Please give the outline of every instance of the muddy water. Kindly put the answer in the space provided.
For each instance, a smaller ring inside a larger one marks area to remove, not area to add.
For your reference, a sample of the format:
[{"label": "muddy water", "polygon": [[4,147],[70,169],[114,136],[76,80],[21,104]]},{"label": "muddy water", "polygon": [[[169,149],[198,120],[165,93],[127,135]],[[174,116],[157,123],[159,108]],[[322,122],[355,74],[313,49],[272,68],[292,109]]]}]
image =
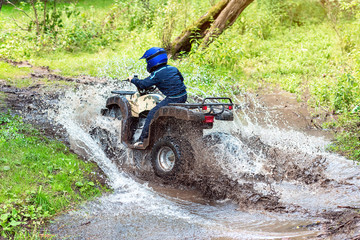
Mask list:
[{"label": "muddy water", "polygon": [[[101,117],[99,113],[111,91],[116,88],[129,90],[129,86],[124,86],[110,81],[107,85],[82,86],[75,91],[67,91],[54,108],[49,110],[49,118],[63,126],[67,133],[72,149],[79,154],[96,162],[107,175],[110,186],[114,189],[113,193],[86,204],[79,209],[57,218],[55,223],[50,226],[49,231],[67,239],[294,239],[315,238],[323,232],[318,222],[325,221],[321,213],[337,210],[339,204],[346,206],[359,206],[360,197],[359,182],[359,167],[350,161],[325,151],[325,146],[330,143],[323,138],[311,136],[291,129],[278,128],[272,115],[261,106],[262,114],[256,117],[241,96],[232,96],[240,107],[236,111],[237,116],[234,122],[225,124],[216,123],[213,130],[206,132],[209,144],[196,149],[196,168],[190,175],[173,184],[165,184],[155,177],[148,166],[138,159],[135,153],[119,144],[113,155],[105,154],[100,145],[89,133],[94,128],[100,126],[110,132],[116,142],[119,138],[119,122]],[[144,174],[149,177],[143,178]]]}]

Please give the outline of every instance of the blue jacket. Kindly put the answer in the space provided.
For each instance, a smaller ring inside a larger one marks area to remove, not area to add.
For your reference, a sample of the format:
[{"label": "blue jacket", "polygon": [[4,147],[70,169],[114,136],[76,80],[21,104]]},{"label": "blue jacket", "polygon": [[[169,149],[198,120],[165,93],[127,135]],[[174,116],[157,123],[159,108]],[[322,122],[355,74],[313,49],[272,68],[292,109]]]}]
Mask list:
[{"label": "blue jacket", "polygon": [[140,79],[134,78],[130,81],[140,89],[144,89],[154,85],[167,97],[175,96],[186,91],[186,87],[184,84],[184,79],[182,75],[179,70],[175,67],[169,65],[165,65],[158,68],[151,72],[150,76],[142,80]]}]

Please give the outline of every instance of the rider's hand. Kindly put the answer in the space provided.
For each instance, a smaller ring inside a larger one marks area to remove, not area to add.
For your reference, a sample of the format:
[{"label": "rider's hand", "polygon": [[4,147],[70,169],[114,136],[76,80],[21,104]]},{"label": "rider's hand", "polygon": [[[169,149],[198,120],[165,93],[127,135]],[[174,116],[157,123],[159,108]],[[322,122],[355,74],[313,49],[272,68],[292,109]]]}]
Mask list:
[{"label": "rider's hand", "polygon": [[130,77],[129,76],[127,80],[130,82],[131,82],[131,80],[135,77],[131,76]]}]

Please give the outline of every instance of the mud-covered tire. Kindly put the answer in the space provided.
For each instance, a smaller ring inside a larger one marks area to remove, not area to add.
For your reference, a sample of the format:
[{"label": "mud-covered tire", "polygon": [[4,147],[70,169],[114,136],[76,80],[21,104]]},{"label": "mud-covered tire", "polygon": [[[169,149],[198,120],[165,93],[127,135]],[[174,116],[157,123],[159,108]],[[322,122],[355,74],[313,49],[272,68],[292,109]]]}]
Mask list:
[{"label": "mud-covered tire", "polygon": [[99,127],[96,127],[89,132],[91,136],[98,144],[105,153],[107,157],[111,159],[116,157],[121,151],[117,146],[117,138],[112,134],[108,131]]},{"label": "mud-covered tire", "polygon": [[121,120],[123,117],[123,115],[120,108],[116,105],[113,105],[109,107],[104,115],[105,116],[111,117],[116,119]]},{"label": "mud-covered tire", "polygon": [[[91,130],[90,131],[89,133],[94,140],[99,144],[101,148],[110,159],[115,158],[118,156],[121,151],[118,147],[118,141],[117,137],[113,134],[112,134],[107,130],[100,127],[96,127]],[[111,105],[103,114],[103,116],[109,117],[120,120],[122,119],[122,115],[121,110],[117,105]]]},{"label": "mud-covered tire", "polygon": [[180,172],[185,170],[186,166],[190,166],[189,161],[194,161],[193,151],[189,142],[184,139],[167,136],[158,140],[154,145],[151,152],[151,159],[153,168],[156,175],[166,180],[171,180],[175,178]]}]

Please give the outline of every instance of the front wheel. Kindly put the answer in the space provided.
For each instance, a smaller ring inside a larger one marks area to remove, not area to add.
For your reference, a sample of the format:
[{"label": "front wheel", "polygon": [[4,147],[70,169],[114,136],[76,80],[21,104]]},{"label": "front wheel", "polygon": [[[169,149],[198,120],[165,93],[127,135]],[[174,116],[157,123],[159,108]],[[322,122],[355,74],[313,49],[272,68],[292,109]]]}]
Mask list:
[{"label": "front wheel", "polygon": [[187,163],[193,161],[193,152],[191,147],[189,143],[184,139],[167,136],[160,139],[155,143],[152,149],[151,156],[152,164],[156,175],[164,179],[170,180],[176,177],[179,172],[185,170]]},{"label": "front wheel", "polygon": [[116,105],[113,105],[109,107],[107,111],[104,115],[105,116],[111,117],[116,119],[121,120],[123,117],[123,115],[120,108]]},{"label": "front wheel", "polygon": [[[118,142],[118,134],[116,133],[111,133],[109,130],[105,129],[100,127],[102,126],[98,126],[92,129],[91,129],[89,133],[91,136],[101,148],[107,156],[111,159],[116,158],[120,154],[122,150],[118,147],[119,143]],[[112,105],[104,111],[102,113],[103,116],[108,117],[115,119],[120,120],[122,119],[122,115],[121,110],[117,105]]]}]

